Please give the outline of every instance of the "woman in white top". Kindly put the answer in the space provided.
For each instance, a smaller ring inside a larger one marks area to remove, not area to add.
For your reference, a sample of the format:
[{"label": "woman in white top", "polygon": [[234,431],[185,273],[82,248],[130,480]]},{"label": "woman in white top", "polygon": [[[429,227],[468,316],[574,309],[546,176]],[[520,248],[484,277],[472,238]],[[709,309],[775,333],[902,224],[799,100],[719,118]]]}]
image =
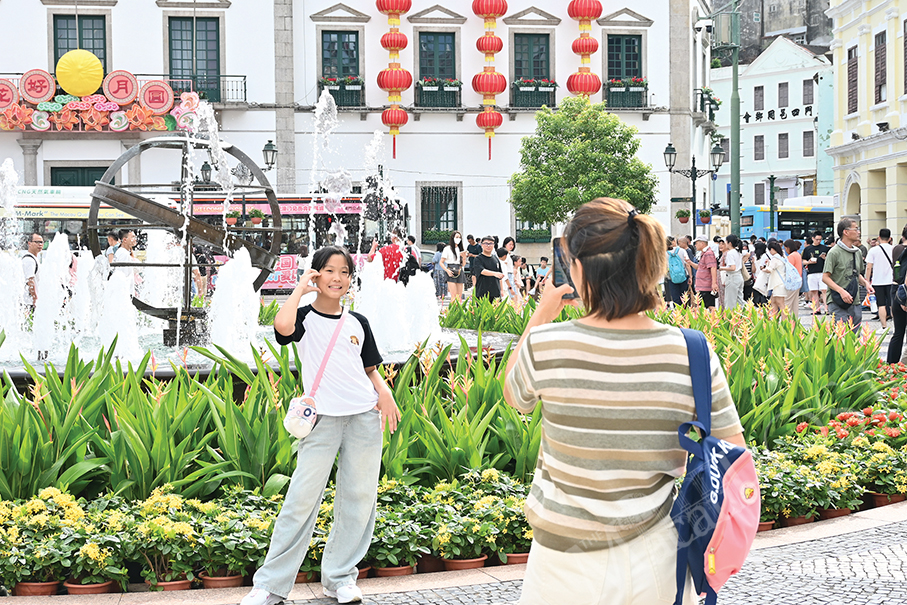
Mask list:
[{"label": "woman in white top", "polygon": [[446,275],[448,289],[451,301],[456,300],[462,303],[462,297],[465,281],[465,276],[463,270],[466,252],[462,244],[462,237],[459,231],[453,231],[448,244],[444,249],[441,256],[440,263]]},{"label": "woman in white top", "polygon": [[762,306],[768,304],[768,292],[769,274],[763,270],[771,259],[770,255],[766,252],[766,243],[759,241],[754,245],[752,271],[754,280],[753,291],[753,303],[757,306]]},{"label": "woman in white top", "polygon": [[738,237],[733,234],[729,234],[726,239],[726,251],[724,257],[724,264],[718,269],[726,274],[724,301],[724,309],[732,309],[742,305],[744,301],[743,296],[744,281],[742,275],[743,261],[741,251],[741,243]]},{"label": "woman in white top", "polygon": [[788,294],[784,286],[784,279],[785,261],[780,243],[776,241],[771,241],[767,247],[770,258],[770,260],[761,271],[768,273],[769,277],[768,288],[771,292],[771,308],[777,313],[782,313],[786,307],[785,300]]}]

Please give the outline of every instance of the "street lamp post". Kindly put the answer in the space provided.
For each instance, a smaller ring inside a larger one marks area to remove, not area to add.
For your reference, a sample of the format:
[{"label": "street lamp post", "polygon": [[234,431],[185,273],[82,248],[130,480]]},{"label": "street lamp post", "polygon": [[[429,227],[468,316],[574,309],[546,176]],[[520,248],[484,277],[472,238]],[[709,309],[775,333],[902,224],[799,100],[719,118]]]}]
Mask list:
[{"label": "street lamp post", "polygon": [[692,234],[695,239],[696,233],[696,180],[700,177],[708,175],[718,171],[724,161],[724,151],[722,147],[716,144],[712,149],[710,153],[710,158],[713,170],[697,170],[695,154],[692,158],[692,164],[691,169],[675,169],[677,152],[672,143],[669,143],[664,152],[665,165],[670,173],[679,174],[690,178],[692,187]]}]

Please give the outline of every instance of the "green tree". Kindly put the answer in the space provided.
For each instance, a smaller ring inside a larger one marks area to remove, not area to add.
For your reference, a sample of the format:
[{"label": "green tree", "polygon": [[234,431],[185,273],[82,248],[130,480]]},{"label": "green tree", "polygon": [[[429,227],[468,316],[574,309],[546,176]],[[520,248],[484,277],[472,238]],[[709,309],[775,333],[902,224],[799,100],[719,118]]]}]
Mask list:
[{"label": "green tree", "polygon": [[593,104],[585,97],[565,98],[556,112],[546,107],[537,113],[537,126],[534,135],[523,138],[521,152],[521,170],[511,177],[512,193],[511,200],[518,218],[536,223],[552,223],[567,220],[579,206],[598,197],[609,197],[627,200],[641,212],[648,212],[653,205],[657,181],[650,167],[636,157],[640,144],[635,128],[625,124],[615,115],[607,112],[604,103]]}]

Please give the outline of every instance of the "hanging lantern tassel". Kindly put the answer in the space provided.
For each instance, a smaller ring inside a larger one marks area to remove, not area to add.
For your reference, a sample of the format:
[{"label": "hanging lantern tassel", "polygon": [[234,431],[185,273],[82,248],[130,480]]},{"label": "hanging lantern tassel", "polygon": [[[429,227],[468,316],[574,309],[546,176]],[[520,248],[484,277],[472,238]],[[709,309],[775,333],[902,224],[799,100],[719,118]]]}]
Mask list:
[{"label": "hanging lantern tassel", "polygon": [[485,130],[485,134],[488,140],[488,159],[491,160],[491,147],[492,139],[495,135],[495,129],[499,127],[503,124],[503,118],[502,114],[487,107],[484,111],[478,114],[476,120],[477,126]]},{"label": "hanging lantern tassel", "polygon": [[389,134],[393,136],[392,151],[393,159],[396,159],[396,137],[399,133],[399,127],[405,125],[408,121],[408,114],[397,106],[392,106],[382,112],[382,121],[384,125],[389,127]]}]

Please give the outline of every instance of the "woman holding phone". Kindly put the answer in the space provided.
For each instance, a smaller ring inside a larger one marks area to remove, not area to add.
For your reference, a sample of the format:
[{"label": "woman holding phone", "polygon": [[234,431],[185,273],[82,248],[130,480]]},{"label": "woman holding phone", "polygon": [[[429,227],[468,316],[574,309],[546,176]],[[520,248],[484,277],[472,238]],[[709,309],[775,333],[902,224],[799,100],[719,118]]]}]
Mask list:
[{"label": "woman holding phone", "polygon": [[[551,323],[560,314],[574,288],[567,284],[547,287],[506,367],[504,397],[509,404],[525,414],[541,405],[543,431],[538,464],[525,510],[534,534],[519,604],[596,603],[643,605],[675,602],[678,535],[669,514],[673,501],[675,480],[685,472],[686,454],[678,445],[678,426],[695,418],[695,406],[685,339],[679,328],[658,323],[645,314],[661,304],[657,286],[666,272],[665,235],[660,224],[622,200],[599,198],[582,206],[566,228],[562,251],[586,315],[577,320]],[[744,447],[742,429],[720,361],[712,351],[712,435]],[[681,603],[688,605],[698,603],[690,577]]]}]

